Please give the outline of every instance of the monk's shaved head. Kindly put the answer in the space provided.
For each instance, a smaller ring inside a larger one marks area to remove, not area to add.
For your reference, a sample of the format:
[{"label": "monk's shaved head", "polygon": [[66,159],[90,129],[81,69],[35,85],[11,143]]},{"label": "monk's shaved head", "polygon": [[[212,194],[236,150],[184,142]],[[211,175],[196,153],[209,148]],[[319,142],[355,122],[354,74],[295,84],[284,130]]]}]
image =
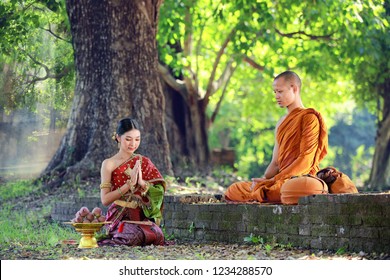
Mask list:
[{"label": "monk's shaved head", "polygon": [[291,71],[288,70],[288,71],[283,72],[278,75],[274,78],[274,81],[280,78],[284,78],[284,80],[289,82],[297,86],[298,86],[299,89],[301,89],[301,80],[297,74],[295,72]]}]

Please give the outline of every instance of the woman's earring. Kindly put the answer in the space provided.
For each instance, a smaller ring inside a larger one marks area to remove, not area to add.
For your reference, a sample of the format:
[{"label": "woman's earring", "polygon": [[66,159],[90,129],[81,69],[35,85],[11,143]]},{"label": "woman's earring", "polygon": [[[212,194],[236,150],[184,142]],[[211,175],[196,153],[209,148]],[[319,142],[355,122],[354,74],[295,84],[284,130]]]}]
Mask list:
[{"label": "woman's earring", "polygon": [[118,142],[118,149],[120,149],[121,142]]}]

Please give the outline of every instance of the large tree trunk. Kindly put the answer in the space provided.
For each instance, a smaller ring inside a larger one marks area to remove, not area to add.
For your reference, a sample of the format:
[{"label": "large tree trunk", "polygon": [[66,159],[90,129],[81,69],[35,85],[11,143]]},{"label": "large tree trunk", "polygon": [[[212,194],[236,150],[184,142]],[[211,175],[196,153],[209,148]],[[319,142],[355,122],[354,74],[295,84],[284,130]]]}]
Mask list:
[{"label": "large tree trunk", "polygon": [[375,190],[379,190],[390,189],[390,80],[388,77],[384,84],[380,89],[381,96],[383,97],[383,117],[379,124],[376,142],[375,150],[369,183],[370,187]]},{"label": "large tree trunk", "polygon": [[[206,115],[205,108],[202,107],[202,100],[193,100],[189,103],[185,89],[180,93],[163,81],[162,81],[166,102],[166,123],[167,131],[169,131],[168,138],[170,145],[170,153],[173,165],[175,175],[185,176],[189,172],[194,173],[194,171],[202,172],[208,167],[209,161],[209,154],[206,119]],[[185,98],[183,97],[183,91]]]},{"label": "large tree trunk", "polygon": [[67,131],[61,143],[59,148],[44,172],[44,177],[51,178],[51,183],[57,184],[64,180],[74,179],[77,175],[81,178],[99,175],[101,160],[114,154],[117,150],[116,142],[111,137],[115,131],[118,119],[131,116],[138,120],[141,126],[142,142],[139,152],[151,158],[162,173],[172,175],[164,116],[164,98],[158,74],[157,61],[156,33],[160,0],[133,1],[123,0],[102,1],[86,0],[66,0],[67,10],[71,27],[76,69],[76,84],[73,105],[68,124]]}]

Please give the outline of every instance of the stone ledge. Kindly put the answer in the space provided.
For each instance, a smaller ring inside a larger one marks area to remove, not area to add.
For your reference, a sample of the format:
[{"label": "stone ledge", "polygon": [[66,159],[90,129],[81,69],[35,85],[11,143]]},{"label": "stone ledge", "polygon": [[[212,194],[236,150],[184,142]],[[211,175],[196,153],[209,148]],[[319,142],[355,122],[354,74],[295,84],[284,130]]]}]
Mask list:
[{"label": "stone ledge", "polygon": [[[261,237],[267,240],[302,248],[326,250],[337,250],[341,248],[351,252],[386,253],[390,252],[390,193],[363,193],[361,194],[332,194],[311,196],[300,198],[297,205],[265,204],[230,204],[225,202],[221,194],[195,195],[167,195],[164,201],[163,226],[167,235],[173,235],[175,239],[182,240],[206,242],[212,241],[234,243],[243,243],[245,237],[252,235]],[[64,201],[56,203],[52,213],[52,219],[59,221],[69,221],[82,206],[87,206],[88,208],[101,207],[105,212],[107,208],[101,204],[100,197],[87,197],[68,202]]]},{"label": "stone ledge", "polygon": [[362,194],[338,194],[316,195],[300,198],[298,205],[264,204],[232,204],[224,202],[221,195],[189,195],[167,196],[165,200],[163,225],[167,234],[173,235],[176,239],[187,240],[243,243],[245,237],[252,235],[283,244],[291,244],[296,247],[326,250],[336,250],[343,248],[348,251],[355,252],[363,251],[368,252],[388,253],[390,249],[390,193],[364,193]]}]

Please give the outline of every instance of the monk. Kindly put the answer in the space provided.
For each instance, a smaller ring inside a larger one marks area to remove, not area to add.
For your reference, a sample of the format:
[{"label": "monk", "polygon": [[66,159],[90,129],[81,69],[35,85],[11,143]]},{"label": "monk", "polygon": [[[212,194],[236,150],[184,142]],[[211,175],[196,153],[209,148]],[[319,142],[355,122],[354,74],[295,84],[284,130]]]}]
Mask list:
[{"label": "monk", "polygon": [[225,193],[225,199],[228,201],[247,202],[276,203],[281,203],[280,187],[289,179],[293,176],[297,176],[309,174],[315,176],[319,169],[319,162],[327,155],[328,139],[327,129],[321,114],[314,109],[304,107],[301,98],[301,80],[295,72],[291,71],[285,71],[277,76],[273,82],[273,89],[277,103],[282,108],[287,108],[287,114],[280,119],[277,124],[275,130],[275,142],[272,159],[262,178],[252,178],[252,181],[246,182],[238,182],[234,183],[228,187]]}]

